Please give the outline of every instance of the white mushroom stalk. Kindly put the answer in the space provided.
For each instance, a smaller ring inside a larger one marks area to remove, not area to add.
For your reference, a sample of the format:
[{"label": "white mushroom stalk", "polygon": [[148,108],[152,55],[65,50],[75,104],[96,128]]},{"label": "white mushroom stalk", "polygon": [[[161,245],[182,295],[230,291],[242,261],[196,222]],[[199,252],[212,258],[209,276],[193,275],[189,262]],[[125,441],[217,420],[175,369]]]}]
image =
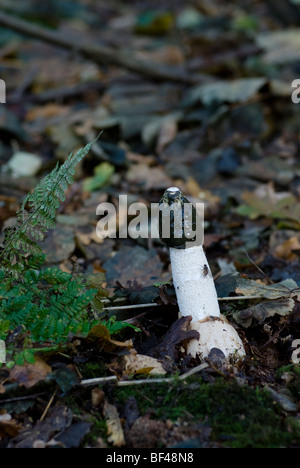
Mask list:
[{"label": "white mushroom stalk", "polygon": [[[233,326],[221,315],[216,291],[212,274],[201,242],[197,242],[195,225],[197,221],[197,213],[194,207],[188,213],[193,215],[189,222],[184,212],[184,207],[191,204],[182,194],[178,187],[171,187],[165,191],[160,203],[160,237],[170,248],[170,257],[174,287],[179,308],[179,316],[192,316],[191,328],[198,331],[200,335],[199,340],[194,339],[189,341],[187,352],[193,356],[208,357],[213,348],[217,348],[223,352],[226,359],[232,358],[240,359],[245,356],[245,350],[241,340]],[[162,232],[166,225],[166,220],[168,220],[170,228],[169,232]],[[178,231],[179,217],[182,225]],[[181,214],[176,219],[176,212]],[[177,230],[174,228],[177,222]]]}]

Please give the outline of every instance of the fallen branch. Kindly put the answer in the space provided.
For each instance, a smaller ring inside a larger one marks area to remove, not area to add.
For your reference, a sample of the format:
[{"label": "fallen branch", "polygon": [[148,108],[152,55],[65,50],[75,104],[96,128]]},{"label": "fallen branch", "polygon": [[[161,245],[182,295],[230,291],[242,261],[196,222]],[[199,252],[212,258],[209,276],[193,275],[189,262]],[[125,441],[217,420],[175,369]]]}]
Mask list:
[{"label": "fallen branch", "polygon": [[42,27],[21,19],[13,17],[1,11],[0,16],[0,25],[14,30],[20,33],[43,41],[49,44],[60,47],[73,52],[78,53],[88,59],[100,65],[107,64],[115,65],[123,67],[129,70],[156,80],[165,80],[192,84],[199,81],[199,77],[193,77],[184,70],[174,67],[161,66],[156,63],[152,63],[140,60],[133,56],[131,51],[119,50],[85,41],[81,38],[75,43],[73,39],[69,39],[60,33]]}]

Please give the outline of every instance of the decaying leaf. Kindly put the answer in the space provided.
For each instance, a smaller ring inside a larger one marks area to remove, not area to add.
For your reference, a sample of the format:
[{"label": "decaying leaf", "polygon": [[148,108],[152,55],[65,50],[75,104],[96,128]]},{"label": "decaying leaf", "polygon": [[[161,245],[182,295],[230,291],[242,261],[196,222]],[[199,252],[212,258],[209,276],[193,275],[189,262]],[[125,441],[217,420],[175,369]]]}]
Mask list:
[{"label": "decaying leaf", "polygon": [[276,192],[271,184],[259,186],[254,192],[246,192],[241,196],[246,203],[241,205],[237,208],[237,213],[244,216],[247,216],[251,219],[256,219],[260,217],[268,217],[272,219],[289,220],[293,222],[297,228],[299,226],[300,212],[300,207],[295,196],[287,192]]},{"label": "decaying leaf", "polygon": [[274,231],[270,237],[269,245],[273,256],[278,259],[282,259],[290,262],[295,261],[299,258],[298,253],[300,250],[300,233],[296,231],[290,230],[277,230],[279,231]]},{"label": "decaying leaf", "polygon": [[47,255],[47,263],[52,264],[58,263],[65,260],[69,258],[74,251],[76,246],[75,241],[75,232],[73,226],[63,225],[57,225],[55,231],[50,231],[47,237],[42,245],[44,254]]},{"label": "decaying leaf", "polygon": [[266,78],[259,77],[261,78],[245,78],[228,81],[217,81],[213,83],[204,84],[193,88],[188,92],[184,103],[187,105],[195,104],[197,102],[202,101],[204,105],[208,106],[213,103],[234,102],[245,102],[256,94],[267,82]]},{"label": "decaying leaf", "polygon": [[73,418],[72,413],[68,408],[60,404],[58,404],[51,408],[50,409],[44,420],[36,422],[34,426],[25,427],[14,439],[12,442],[12,448],[33,448],[34,444],[38,441],[48,442],[56,433],[64,430],[67,426],[71,424]]},{"label": "decaying leaf", "polygon": [[108,439],[107,440],[115,447],[121,447],[125,445],[125,441],[123,429],[121,423],[118,412],[115,406],[111,405],[105,400],[103,410],[104,418],[106,419]]},{"label": "decaying leaf", "polygon": [[233,315],[234,319],[237,323],[247,329],[252,323],[253,319],[262,324],[266,319],[275,315],[285,316],[290,314],[293,310],[295,306],[295,299],[299,300],[300,294],[297,283],[291,278],[275,284],[267,285],[260,281],[256,281],[236,276],[236,287],[235,292],[240,295],[241,295],[265,299],[268,301],[263,301],[257,304],[252,305],[244,310],[235,312]]},{"label": "decaying leaf", "polygon": [[51,372],[52,368],[37,356],[34,364],[26,363],[22,366],[16,364],[11,371],[10,375],[10,379],[17,381],[20,385],[25,387],[30,388],[40,381],[44,380],[47,375]]},{"label": "decaying leaf", "polygon": [[287,316],[293,311],[295,304],[294,300],[290,298],[284,298],[271,301],[264,301],[241,311],[235,312],[233,315],[234,320],[240,325],[245,328],[247,328],[253,324],[253,320],[259,323],[263,323],[266,319],[275,316],[273,315]]},{"label": "decaying leaf", "polygon": [[94,326],[90,331],[87,338],[90,341],[95,343],[100,346],[105,352],[110,353],[117,354],[124,351],[125,349],[130,350],[133,346],[132,340],[127,340],[124,342],[112,340],[109,332],[106,326],[100,324]]},{"label": "decaying leaf", "polygon": [[288,29],[288,30],[265,32],[260,34],[256,37],[257,44],[264,49],[265,53],[263,58],[266,63],[279,64],[286,64],[295,61],[299,60],[300,54],[299,45],[300,47],[300,33],[299,29]]},{"label": "decaying leaf", "polygon": [[92,406],[95,408],[99,407],[102,403],[104,401],[105,395],[104,391],[101,389],[97,387],[95,388],[93,388],[91,392],[91,396]]},{"label": "decaying leaf", "polygon": [[292,279],[288,279],[278,283],[270,285],[266,285],[260,282],[240,277],[239,276],[236,280],[237,282],[236,293],[241,295],[248,296],[258,296],[265,299],[273,300],[283,298],[288,298],[291,294],[296,295],[297,291],[294,292],[298,287],[297,283]]},{"label": "decaying leaf", "polygon": [[0,440],[5,437],[14,437],[18,434],[21,429],[21,425],[15,420],[11,418],[12,417],[8,414],[6,413],[0,416]]},{"label": "decaying leaf", "polygon": [[[155,249],[152,248],[147,250],[139,246],[132,247],[124,246],[111,258],[103,264],[103,268],[105,268],[108,285],[115,286],[116,278],[120,284],[127,284],[128,280],[134,281],[135,280],[144,286],[151,286],[161,276],[162,270],[162,263]],[[148,268],[144,268],[146,264]]]},{"label": "decaying leaf", "polygon": [[130,183],[134,182],[145,190],[154,189],[162,190],[168,186],[172,183],[172,179],[163,171],[161,167],[149,167],[147,164],[140,164],[132,165],[126,175],[126,180]]},{"label": "decaying leaf", "polygon": [[175,139],[177,132],[177,123],[175,119],[173,120],[169,120],[163,123],[159,132],[156,148],[157,154],[161,153],[166,146]]},{"label": "decaying leaf", "polygon": [[187,342],[192,339],[199,339],[199,334],[197,331],[190,329],[191,316],[186,317],[182,317],[175,321],[163,338],[161,342],[153,349],[151,354],[159,359],[164,365],[165,369],[171,369],[174,364],[178,361],[179,356]]}]

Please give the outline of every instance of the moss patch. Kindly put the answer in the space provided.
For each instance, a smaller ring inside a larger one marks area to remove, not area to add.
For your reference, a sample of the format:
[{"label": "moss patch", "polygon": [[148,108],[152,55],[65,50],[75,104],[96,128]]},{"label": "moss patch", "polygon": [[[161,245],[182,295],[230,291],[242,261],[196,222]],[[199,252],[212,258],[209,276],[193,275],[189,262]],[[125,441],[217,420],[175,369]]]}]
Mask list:
[{"label": "moss patch", "polygon": [[214,383],[203,383],[200,378],[192,378],[187,382],[176,382],[172,384],[149,384],[137,387],[114,388],[111,397],[121,409],[129,396],[135,396],[141,416],[150,410],[153,418],[176,421],[191,424],[204,423],[209,425],[211,429],[211,439],[230,447],[239,448],[253,447],[258,448],[266,448],[287,447],[300,443],[298,426],[292,425],[290,419],[288,425],[285,416],[280,408],[265,391],[251,388],[247,386],[240,386],[235,382],[228,382],[218,378]]}]

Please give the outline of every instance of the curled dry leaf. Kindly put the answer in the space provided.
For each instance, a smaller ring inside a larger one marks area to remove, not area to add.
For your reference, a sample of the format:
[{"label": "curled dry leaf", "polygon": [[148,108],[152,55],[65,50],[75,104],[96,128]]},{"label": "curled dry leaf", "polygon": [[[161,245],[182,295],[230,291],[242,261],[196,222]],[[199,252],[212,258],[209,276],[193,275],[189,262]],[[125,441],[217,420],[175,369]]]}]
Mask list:
[{"label": "curled dry leaf", "polygon": [[178,362],[179,355],[182,351],[182,347],[185,347],[186,343],[190,340],[195,339],[199,339],[199,332],[190,329],[190,325],[192,318],[191,316],[187,316],[180,318],[175,322],[173,324],[165,335],[160,343],[152,350],[152,354],[156,357],[161,360],[164,365],[168,367],[174,363]]}]

